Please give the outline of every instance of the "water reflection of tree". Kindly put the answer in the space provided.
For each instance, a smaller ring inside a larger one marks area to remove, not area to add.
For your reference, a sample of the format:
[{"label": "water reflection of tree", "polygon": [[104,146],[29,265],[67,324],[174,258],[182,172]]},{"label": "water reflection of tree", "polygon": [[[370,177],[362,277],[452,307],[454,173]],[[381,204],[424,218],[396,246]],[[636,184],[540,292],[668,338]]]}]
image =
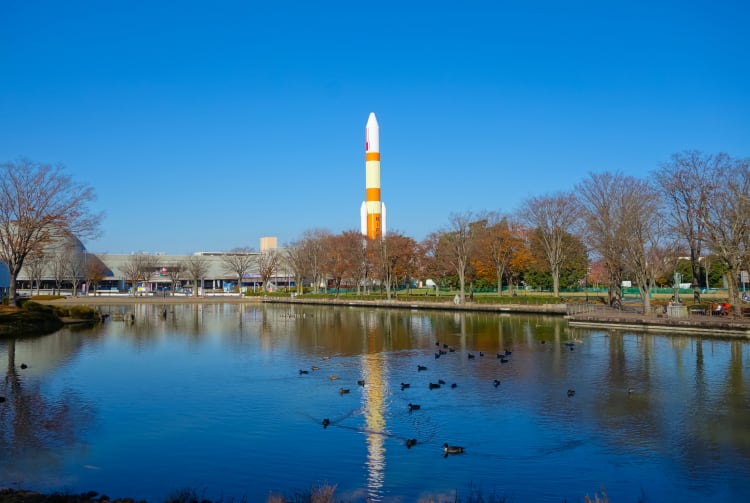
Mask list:
[{"label": "water reflection of tree", "polygon": [[3,454],[0,458],[0,480],[25,483],[29,474],[50,473],[62,464],[64,456],[60,451],[77,443],[77,434],[93,420],[93,412],[89,407],[85,406],[71,393],[65,392],[55,398],[43,395],[38,382],[26,377],[27,372],[16,359],[16,339],[6,339],[8,362],[4,378],[0,388],[0,395],[6,399],[0,406],[0,450]]}]

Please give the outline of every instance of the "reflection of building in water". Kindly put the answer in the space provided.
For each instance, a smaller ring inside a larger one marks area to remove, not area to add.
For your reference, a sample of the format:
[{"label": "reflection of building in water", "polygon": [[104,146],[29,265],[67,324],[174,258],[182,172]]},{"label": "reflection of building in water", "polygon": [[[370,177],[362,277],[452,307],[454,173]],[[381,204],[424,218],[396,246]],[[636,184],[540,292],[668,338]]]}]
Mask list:
[{"label": "reflection of building in water", "polygon": [[382,339],[371,332],[381,323],[376,319],[377,313],[362,313],[362,317],[369,317],[362,320],[364,329],[363,335],[366,339],[367,352],[362,356],[362,370],[365,387],[362,395],[363,407],[366,423],[368,454],[366,465],[368,469],[368,501],[379,501],[382,497],[381,490],[384,482],[385,464],[385,455],[384,442],[386,430],[385,411],[385,400],[387,389],[387,371],[383,357],[378,348],[370,347],[370,341],[377,341]]}]

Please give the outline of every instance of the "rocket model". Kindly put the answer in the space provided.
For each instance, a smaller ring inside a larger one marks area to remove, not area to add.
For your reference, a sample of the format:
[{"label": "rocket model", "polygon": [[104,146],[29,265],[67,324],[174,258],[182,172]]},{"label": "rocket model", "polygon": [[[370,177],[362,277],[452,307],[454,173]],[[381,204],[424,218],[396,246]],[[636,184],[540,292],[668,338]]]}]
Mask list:
[{"label": "rocket model", "polygon": [[385,204],[381,202],[380,185],[380,159],[379,136],[379,126],[375,114],[370,112],[366,127],[366,142],[365,146],[366,156],[366,201],[361,204],[361,233],[371,239],[378,239],[386,235],[386,209]]}]

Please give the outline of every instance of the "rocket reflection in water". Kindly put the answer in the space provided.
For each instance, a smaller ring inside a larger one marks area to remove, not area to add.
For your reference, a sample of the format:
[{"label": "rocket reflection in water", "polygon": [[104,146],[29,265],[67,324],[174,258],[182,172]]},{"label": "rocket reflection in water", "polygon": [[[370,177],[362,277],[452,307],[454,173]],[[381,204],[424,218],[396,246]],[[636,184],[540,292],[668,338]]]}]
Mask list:
[{"label": "rocket reflection in water", "polygon": [[[385,455],[384,442],[386,435],[386,423],[384,415],[387,380],[382,354],[372,348],[368,348],[368,353],[362,356],[362,366],[363,378],[366,384],[363,395],[363,408],[365,415],[367,436],[368,456],[366,464],[368,468],[368,496],[374,500],[379,500],[384,481],[385,465]],[[362,319],[362,325],[365,329],[364,337],[369,341],[378,339],[368,336],[370,331],[375,329],[380,323],[374,319]],[[363,313],[364,317],[372,314]]]}]

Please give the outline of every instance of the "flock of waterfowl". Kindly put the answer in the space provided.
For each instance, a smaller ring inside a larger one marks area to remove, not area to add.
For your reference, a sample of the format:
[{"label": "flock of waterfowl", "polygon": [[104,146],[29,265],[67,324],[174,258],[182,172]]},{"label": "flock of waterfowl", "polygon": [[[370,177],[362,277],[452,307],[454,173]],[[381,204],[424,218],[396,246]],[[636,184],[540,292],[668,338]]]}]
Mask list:
[{"label": "flock of waterfowl", "polygon": [[[442,444],[443,456],[465,453],[465,448],[461,446],[446,443]],[[443,355],[456,352],[455,348],[450,347],[446,344],[441,344],[439,341],[435,343],[438,349],[435,353],[435,359],[439,359]],[[507,363],[512,352],[510,350],[506,350],[501,353],[496,353],[496,358],[502,363]],[[428,382],[428,389],[432,390],[447,385],[446,381],[438,378],[437,382]],[[299,375],[308,375],[312,371],[318,371],[321,367],[313,365],[310,370],[304,369],[297,370]],[[417,411],[421,410],[421,405],[415,403],[409,402],[407,406],[409,412]],[[417,438],[408,438],[405,443],[406,447],[410,449],[417,444]],[[324,429],[327,429],[332,423],[329,418],[324,418],[321,423]],[[412,384],[405,382],[400,382],[400,390],[403,391],[410,388]],[[350,393],[350,388],[340,387],[338,391],[341,395]],[[428,370],[427,366],[419,364],[417,367],[417,372],[422,372]],[[330,374],[327,378],[331,381],[335,381],[341,378],[334,374]],[[366,381],[361,379],[356,382],[358,386],[365,387]],[[466,354],[469,359],[475,359],[476,355],[470,352]],[[499,386],[500,381],[495,378],[494,383],[495,387]],[[450,383],[450,388],[457,388],[457,383]],[[485,357],[484,353],[480,351],[478,357]],[[323,357],[327,361],[330,357]]]},{"label": "flock of waterfowl", "polygon": [[[450,353],[455,353],[456,349],[437,340],[434,344],[437,348],[433,356],[436,360]],[[445,443],[442,446],[444,456],[464,453],[466,449],[462,446]],[[495,358],[502,364],[508,363],[513,353],[508,349],[495,353]],[[428,389],[432,390],[447,386],[447,382],[440,378],[436,382],[428,381]],[[483,351],[465,353],[467,359],[472,360],[486,356]],[[421,410],[421,405],[416,403],[408,402],[407,406],[409,413]],[[409,450],[417,444],[417,438],[409,438],[404,442]],[[575,351],[575,342],[567,341],[563,345],[571,351]],[[416,369],[419,374],[428,370],[427,365],[418,364]],[[328,428],[332,423],[328,417],[321,421],[324,429]],[[400,382],[401,392],[413,386],[407,382]],[[338,393],[342,395],[350,393],[350,388],[340,387]],[[572,398],[577,392],[573,389],[567,389],[567,397]],[[502,384],[498,378],[492,380],[492,385],[496,388]],[[305,369],[299,369],[299,375],[305,375],[311,372]],[[332,381],[338,380],[339,376],[331,374],[327,377]],[[358,380],[357,385],[362,387],[366,384],[364,380]],[[321,370],[319,366],[310,366],[311,371]],[[451,389],[459,386],[455,382],[450,384]],[[633,389],[629,388],[628,393],[633,393]],[[539,341],[543,344],[547,341]],[[328,356],[322,359],[327,360]]]}]

